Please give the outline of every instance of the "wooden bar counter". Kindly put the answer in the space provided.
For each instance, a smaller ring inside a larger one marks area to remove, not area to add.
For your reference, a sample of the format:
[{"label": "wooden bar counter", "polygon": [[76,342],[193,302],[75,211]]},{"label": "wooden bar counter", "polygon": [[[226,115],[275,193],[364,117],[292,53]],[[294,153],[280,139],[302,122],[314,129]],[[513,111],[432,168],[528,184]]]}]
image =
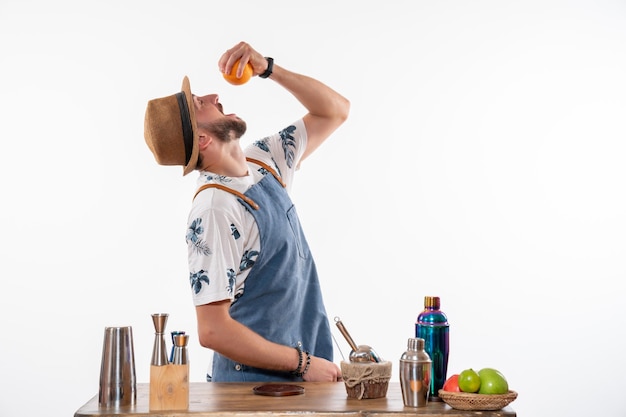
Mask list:
[{"label": "wooden bar counter", "polygon": [[149,384],[137,384],[137,402],[133,407],[107,408],[99,408],[97,395],[75,412],[74,417],[105,417],[109,416],[124,417],[147,416],[170,417],[214,417],[218,416],[233,417],[287,416],[360,417],[397,417],[421,415],[432,417],[436,416],[457,417],[516,417],[515,411],[509,406],[497,411],[468,411],[456,410],[441,402],[429,402],[427,406],[418,408],[404,407],[399,383],[390,383],[386,397],[375,399],[353,399],[347,397],[345,386],[342,382],[334,383],[326,383],[304,382],[295,384],[304,387],[304,394],[278,397],[258,395],[253,393],[253,388],[262,384],[256,383],[231,383],[198,382],[189,384],[189,409],[180,411],[149,411]]}]

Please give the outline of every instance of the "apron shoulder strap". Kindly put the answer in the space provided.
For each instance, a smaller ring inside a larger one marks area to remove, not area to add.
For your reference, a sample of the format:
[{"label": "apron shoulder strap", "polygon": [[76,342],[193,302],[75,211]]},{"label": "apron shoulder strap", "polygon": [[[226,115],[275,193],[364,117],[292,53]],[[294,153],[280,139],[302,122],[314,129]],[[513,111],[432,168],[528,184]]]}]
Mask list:
[{"label": "apron shoulder strap", "polygon": [[[208,188],[217,188],[230,193],[240,198],[250,205],[250,206],[256,210],[260,209],[259,208],[258,204],[250,198],[239,192],[235,190],[220,184],[205,184],[198,189],[194,195],[193,199],[202,191]],[[282,180],[275,170],[265,163],[259,160],[247,157],[246,159],[247,161],[258,165],[262,167],[272,174],[277,181],[285,188],[286,184]]]},{"label": "apron shoulder strap", "polygon": [[262,167],[271,173],[274,177],[282,186],[284,189],[287,185],[283,182],[281,177],[279,176],[275,170],[265,163],[259,160],[247,157],[246,159],[247,161],[258,165]]},{"label": "apron shoulder strap", "polygon": [[237,191],[228,187],[224,186],[220,184],[205,184],[198,189],[194,195],[193,199],[195,199],[198,194],[202,191],[209,188],[217,188],[230,193],[240,198],[250,205],[253,209],[258,210],[259,208],[258,204],[252,200],[252,199]]}]

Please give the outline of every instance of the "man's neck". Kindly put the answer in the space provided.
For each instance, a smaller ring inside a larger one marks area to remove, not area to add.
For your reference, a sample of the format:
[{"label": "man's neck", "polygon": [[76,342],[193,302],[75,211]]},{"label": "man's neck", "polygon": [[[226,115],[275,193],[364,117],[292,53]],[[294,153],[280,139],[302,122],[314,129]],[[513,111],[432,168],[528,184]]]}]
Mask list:
[{"label": "man's neck", "polygon": [[211,172],[220,175],[231,177],[243,177],[248,175],[248,168],[245,156],[238,142],[234,142],[232,146],[226,147],[218,158],[207,158],[206,162],[200,170]]}]

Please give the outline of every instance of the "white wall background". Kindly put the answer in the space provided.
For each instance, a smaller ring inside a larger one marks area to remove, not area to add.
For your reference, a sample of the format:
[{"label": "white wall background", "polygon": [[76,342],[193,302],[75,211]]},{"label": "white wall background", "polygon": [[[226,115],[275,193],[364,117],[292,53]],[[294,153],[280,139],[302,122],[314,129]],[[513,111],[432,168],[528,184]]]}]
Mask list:
[{"label": "white wall background", "polygon": [[[0,270],[0,416],[70,416],[97,392],[104,326],[133,325],[137,380],[148,383],[153,334],[150,313],[169,312],[168,330],[182,329],[191,334],[192,381],[203,381],[210,354],[198,346],[189,287],[184,232],[196,174],[182,178],[182,169],[157,166],[143,139],[143,114],[148,99],[176,93],[185,74],[196,93],[219,93],[227,111],[239,113],[250,124],[245,143],[279,129],[304,113],[299,104],[271,81],[256,79],[238,88],[225,83],[217,70],[217,58],[228,48],[243,39],[287,68],[321,79],[352,101],[350,120],[302,167],[293,195],[319,266],[330,317],[340,316],[358,344],[370,344],[396,367],[426,295],[438,295],[451,323],[450,373],[488,366],[500,369],[520,396],[512,405],[520,416],[626,416],[623,388],[626,369],[624,327],[626,308],[619,286],[626,274],[626,140],[626,2],[616,0],[446,1],[313,1],[88,1],[0,0],[0,115],[2,200]],[[350,349],[332,326],[345,355]]]}]

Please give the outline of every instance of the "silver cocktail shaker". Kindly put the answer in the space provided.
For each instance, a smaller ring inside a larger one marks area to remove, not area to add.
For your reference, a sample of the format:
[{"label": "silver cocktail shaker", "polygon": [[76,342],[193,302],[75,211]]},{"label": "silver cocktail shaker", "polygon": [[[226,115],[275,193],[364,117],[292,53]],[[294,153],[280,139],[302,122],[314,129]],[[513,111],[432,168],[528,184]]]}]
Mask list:
[{"label": "silver cocktail shaker", "polygon": [[132,326],[124,327],[105,327],[102,355],[99,392],[99,406],[105,408],[114,408],[134,405],[136,401],[136,380]]},{"label": "silver cocktail shaker", "polygon": [[427,405],[431,380],[432,361],[424,349],[424,339],[418,338],[408,338],[407,349],[402,355],[400,359],[400,381],[404,405],[410,407],[422,407]]}]

